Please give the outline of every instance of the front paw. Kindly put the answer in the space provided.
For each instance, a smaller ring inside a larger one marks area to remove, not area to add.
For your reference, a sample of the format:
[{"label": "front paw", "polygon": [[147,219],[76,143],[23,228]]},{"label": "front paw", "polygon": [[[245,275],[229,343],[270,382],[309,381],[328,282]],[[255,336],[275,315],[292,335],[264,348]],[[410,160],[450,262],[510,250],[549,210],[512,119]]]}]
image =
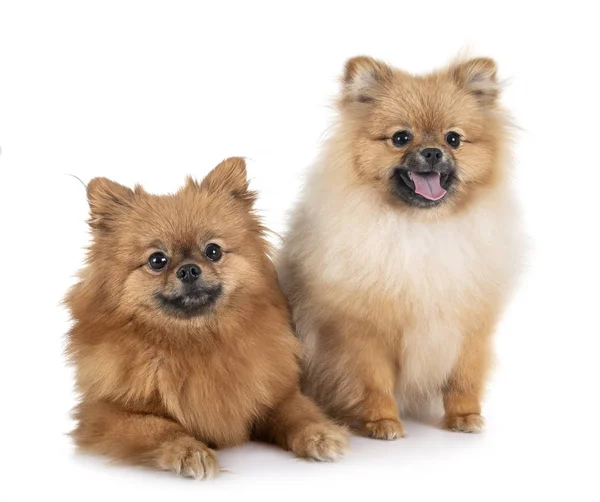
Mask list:
[{"label": "front paw", "polygon": [[478,433],[483,431],[485,424],[484,418],[478,414],[468,414],[464,415],[453,415],[444,417],[443,428],[456,432],[473,433]]},{"label": "front paw", "polygon": [[159,469],[173,471],[180,475],[201,480],[213,478],[217,476],[220,471],[219,463],[215,452],[202,443],[191,437],[182,437],[175,440],[163,443],[156,452],[156,464]]},{"label": "front paw", "polygon": [[383,419],[375,421],[367,422],[364,425],[364,431],[367,436],[375,439],[390,440],[394,440],[405,436],[404,427],[401,421],[397,419]]},{"label": "front paw", "polygon": [[332,423],[312,423],[305,426],[293,435],[290,441],[290,450],[299,457],[312,459],[320,461],[335,461],[342,457],[348,445],[348,433],[346,429]]}]

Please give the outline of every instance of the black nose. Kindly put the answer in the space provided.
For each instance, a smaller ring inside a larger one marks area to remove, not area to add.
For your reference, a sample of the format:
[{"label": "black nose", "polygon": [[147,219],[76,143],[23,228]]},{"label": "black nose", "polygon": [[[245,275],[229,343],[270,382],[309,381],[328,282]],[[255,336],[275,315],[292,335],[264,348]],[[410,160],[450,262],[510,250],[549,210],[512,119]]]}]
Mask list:
[{"label": "black nose", "polygon": [[195,264],[187,264],[182,266],[177,270],[176,275],[182,282],[187,283],[192,283],[198,279],[201,274],[201,270],[199,266]]},{"label": "black nose", "polygon": [[442,151],[437,148],[426,148],[421,151],[421,154],[431,166],[432,168],[442,159],[443,155]]}]

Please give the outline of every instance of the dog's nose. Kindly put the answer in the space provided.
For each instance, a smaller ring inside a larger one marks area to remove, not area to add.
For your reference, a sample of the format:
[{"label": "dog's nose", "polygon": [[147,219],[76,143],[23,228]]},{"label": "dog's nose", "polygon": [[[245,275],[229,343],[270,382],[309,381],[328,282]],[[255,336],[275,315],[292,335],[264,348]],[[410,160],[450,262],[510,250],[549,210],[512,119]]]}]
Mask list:
[{"label": "dog's nose", "polygon": [[201,270],[199,266],[195,264],[187,264],[182,266],[177,270],[176,275],[183,283],[192,283],[199,278],[201,274]]},{"label": "dog's nose", "polygon": [[442,151],[438,148],[426,148],[421,151],[421,154],[430,165],[432,168],[442,159],[443,155]]}]

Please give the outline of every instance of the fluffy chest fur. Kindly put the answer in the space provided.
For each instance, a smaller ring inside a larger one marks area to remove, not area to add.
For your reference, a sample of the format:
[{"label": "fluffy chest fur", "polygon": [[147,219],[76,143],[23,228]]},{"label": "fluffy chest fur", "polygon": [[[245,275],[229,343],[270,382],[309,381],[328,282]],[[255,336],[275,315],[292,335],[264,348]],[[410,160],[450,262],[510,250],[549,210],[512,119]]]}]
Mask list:
[{"label": "fluffy chest fur", "polygon": [[[276,402],[296,379],[294,357],[295,349],[293,337],[284,330],[278,334],[262,333],[260,338],[251,333],[241,333],[236,337],[214,340],[210,343],[187,344],[183,347],[164,346],[127,333],[122,336],[104,336],[101,344],[79,345],[76,356],[78,361],[77,384],[88,400],[107,400],[140,412],[170,416],[195,435],[210,444],[221,446],[236,444],[247,440],[255,419]],[[281,361],[289,362],[286,368]]]},{"label": "fluffy chest fur", "polygon": [[[290,240],[289,255],[302,262],[302,276],[311,278],[308,289],[319,291],[321,318],[327,316],[327,309],[337,310],[369,322],[383,339],[399,369],[397,390],[400,395],[422,396],[433,393],[443,385],[456,362],[465,334],[476,327],[478,312],[496,309],[500,305],[517,268],[515,250],[516,233],[512,225],[513,206],[504,192],[490,193],[481,203],[458,215],[437,221],[418,221],[389,207],[366,192],[329,189],[327,194],[316,190],[309,194]],[[301,334],[305,337],[310,359],[317,348],[314,338],[319,326],[313,315],[300,314]],[[315,307],[306,305],[305,311],[315,312]]]}]

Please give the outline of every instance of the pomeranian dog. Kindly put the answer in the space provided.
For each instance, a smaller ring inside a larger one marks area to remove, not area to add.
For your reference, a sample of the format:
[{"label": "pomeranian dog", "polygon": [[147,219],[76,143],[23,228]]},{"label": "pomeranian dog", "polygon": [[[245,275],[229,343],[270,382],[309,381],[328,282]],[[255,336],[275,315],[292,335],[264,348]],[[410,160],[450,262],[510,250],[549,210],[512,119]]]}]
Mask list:
[{"label": "pomeranian dog", "polygon": [[65,297],[75,323],[68,335],[68,354],[76,369],[76,383],[82,399],[75,412],[77,426],[72,434],[77,445],[83,450],[105,454],[116,460],[149,466],[200,479],[213,477],[221,470],[214,449],[235,445],[251,438],[273,442],[301,457],[327,461],[339,458],[348,443],[346,429],[330,422],[312,401],[300,394],[299,345],[293,333],[287,303],[281,291],[262,224],[252,210],[255,194],[248,189],[244,160],[234,157],[219,164],[200,184],[189,177],[183,189],[173,195],[151,195],[138,186],[132,190],[102,177],[91,180],[87,188],[93,241],[80,280]]},{"label": "pomeranian dog", "polygon": [[381,439],[396,439],[405,435],[399,413],[429,411],[444,400],[444,427],[465,433],[482,430],[481,401],[491,360],[492,333],[517,276],[520,251],[519,213],[509,187],[508,151],[510,120],[498,103],[499,87],[495,61],[484,58],[463,60],[425,76],[414,76],[369,57],[356,57],[346,62],[338,104],[339,118],[307,180],[303,195],[293,214],[291,227],[279,260],[281,282],[291,304],[295,326],[306,347],[303,387],[328,413],[366,435]]}]

